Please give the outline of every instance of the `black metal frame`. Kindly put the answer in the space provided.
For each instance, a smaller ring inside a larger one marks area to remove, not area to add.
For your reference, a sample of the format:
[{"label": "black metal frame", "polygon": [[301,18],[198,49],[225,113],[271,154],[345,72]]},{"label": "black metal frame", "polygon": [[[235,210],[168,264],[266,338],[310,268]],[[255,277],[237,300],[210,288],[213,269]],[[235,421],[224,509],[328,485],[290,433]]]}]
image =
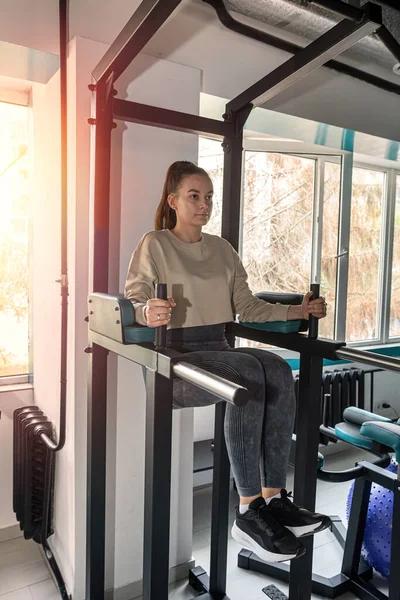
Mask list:
[{"label": "black metal frame", "polygon": [[[313,593],[329,598],[336,598],[348,592],[352,592],[359,598],[366,600],[398,600],[400,585],[400,572],[398,568],[398,558],[400,551],[400,480],[396,474],[386,471],[381,467],[362,460],[357,466],[359,474],[355,480],[354,490],[347,532],[339,517],[332,517],[332,531],[343,549],[343,559],[340,573],[330,578],[313,574],[311,586]],[[366,523],[372,483],[376,483],[393,492],[393,514],[391,544],[389,590],[387,596],[369,582],[373,575],[373,569],[362,558],[361,553],[365,527]],[[271,577],[277,578],[282,581],[289,582],[293,571],[285,564],[274,565],[265,563],[250,551],[243,550],[239,553],[238,566],[247,570],[253,570]],[[303,588],[298,591],[298,599],[303,598]]]},{"label": "black metal frame", "polygon": [[[347,541],[345,546],[342,567],[342,575],[348,579],[348,590],[352,592],[359,597],[368,600],[395,600],[399,598],[400,582],[400,572],[398,568],[398,558],[400,551],[400,481],[396,475],[377,466],[363,461],[358,464],[363,470],[363,476],[357,479],[356,478],[348,527]],[[388,581],[389,590],[388,597],[367,582],[366,578],[361,575],[359,570],[362,542],[363,540],[372,483],[376,483],[393,492],[393,511],[390,564],[390,577]]]},{"label": "black metal frame", "polygon": [[[224,0],[202,0],[214,8],[221,24],[228,29],[234,32],[294,55],[302,50],[302,46],[261,30],[252,27],[234,18],[225,7]],[[385,91],[400,94],[400,85],[377,76],[369,72],[360,69],[337,60],[329,60],[324,66],[332,70],[367,83]],[[343,3],[339,4],[339,0],[329,0],[330,9],[335,6],[334,12],[338,12],[347,18],[357,18],[360,14],[360,10]],[[392,51],[395,57],[398,55],[399,45],[395,39],[395,44]],[[389,48],[385,40],[381,39],[388,49]],[[385,4],[382,0],[380,4]],[[398,0],[392,0],[394,3]],[[321,2],[317,3],[322,6]],[[398,6],[396,10],[400,10]]]},{"label": "black metal frame", "polygon": [[[178,6],[181,0],[143,0],[130,20],[93,71],[93,80],[94,110],[90,122],[95,126],[94,211],[91,291],[108,293],[111,135],[114,118],[192,133],[209,133],[222,140],[225,152],[222,234],[237,250],[239,239],[239,224],[243,127],[254,104],[279,92],[381,26],[380,7],[368,5],[363,8],[361,21],[344,21],[230,102],[224,116],[224,122],[115,99],[114,83]],[[145,345],[129,346],[116,342],[90,331],[89,340],[88,430],[87,531],[86,600],[104,599],[106,456],[107,369],[107,353],[112,351],[130,358],[147,369],[145,537],[144,566],[144,600],[167,600],[168,593],[169,479],[171,451],[171,421],[172,399],[171,373],[166,367],[169,351],[159,352]],[[319,408],[317,402],[322,372],[322,358],[335,358],[339,343],[309,339],[302,335],[272,334],[254,331],[235,325],[230,329],[229,340],[232,344],[235,335],[301,351],[300,388],[297,419],[300,425],[296,453],[295,500],[310,510],[315,509],[316,459],[318,448]],[[229,466],[222,429],[225,404],[218,403],[216,423],[211,562],[210,580],[202,569],[192,571],[190,581],[203,595],[203,599],[226,599],[226,561],[227,549]],[[290,599],[307,600],[311,596],[312,544],[308,542],[306,555],[291,565]],[[155,503],[155,490],[161,484],[164,490],[163,502]]]}]

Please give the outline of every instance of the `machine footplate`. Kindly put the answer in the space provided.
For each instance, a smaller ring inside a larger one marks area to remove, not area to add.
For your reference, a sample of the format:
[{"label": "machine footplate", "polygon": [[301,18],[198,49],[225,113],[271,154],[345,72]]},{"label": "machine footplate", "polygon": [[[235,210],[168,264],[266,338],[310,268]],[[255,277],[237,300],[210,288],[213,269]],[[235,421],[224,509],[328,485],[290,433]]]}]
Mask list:
[{"label": "machine footplate", "polygon": [[274,585],[271,584],[261,590],[272,600],[288,600],[287,596],[282,592]]}]

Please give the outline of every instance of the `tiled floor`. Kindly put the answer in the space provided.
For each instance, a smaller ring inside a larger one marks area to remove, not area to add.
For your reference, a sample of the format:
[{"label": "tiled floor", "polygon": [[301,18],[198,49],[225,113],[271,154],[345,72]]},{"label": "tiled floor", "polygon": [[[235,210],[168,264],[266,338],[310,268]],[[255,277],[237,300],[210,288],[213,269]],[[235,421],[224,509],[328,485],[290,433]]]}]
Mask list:
[{"label": "tiled floor", "polygon": [[1,600],[57,600],[59,597],[57,590],[53,582],[50,578],[50,574],[44,562],[37,545],[32,541],[21,538],[17,538],[6,542],[0,543],[0,596]]},{"label": "tiled floor", "polygon": [[[59,596],[37,546],[32,542],[20,538],[11,541],[0,543],[0,600],[57,600]],[[237,567],[237,554],[241,548],[230,536],[228,546],[228,577],[227,592],[230,600],[267,600],[267,596],[262,592],[263,588],[271,583],[276,584],[283,592],[287,592],[287,586],[256,573],[242,570]],[[197,564],[209,569],[210,516],[211,512],[211,488],[195,490],[194,497],[193,554]],[[330,577],[339,571],[342,553],[340,547],[329,530],[315,536],[313,568],[315,572]],[[345,522],[346,502],[350,483],[336,484],[318,481],[317,509],[324,513],[339,515]],[[352,466],[364,453],[351,451],[344,453],[328,456],[327,465],[331,470],[338,470]],[[184,580],[171,586],[169,596],[170,600],[190,600],[196,595]],[[232,490],[231,497],[231,520],[233,521],[234,510],[237,500],[236,494]],[[290,472],[287,489],[292,489],[293,473]],[[356,597],[351,594],[341,596],[341,600],[350,600]],[[385,581],[381,581],[380,588],[385,591]],[[316,600],[320,596],[312,596]]]}]

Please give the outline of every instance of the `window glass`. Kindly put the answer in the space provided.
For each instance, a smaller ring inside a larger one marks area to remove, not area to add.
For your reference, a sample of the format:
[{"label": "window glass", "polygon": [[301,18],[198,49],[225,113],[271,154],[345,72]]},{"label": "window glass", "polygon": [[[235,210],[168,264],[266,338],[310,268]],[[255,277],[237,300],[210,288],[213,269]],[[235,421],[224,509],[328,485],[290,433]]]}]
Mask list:
[{"label": "window glass", "polygon": [[224,161],[224,154],[221,142],[201,137],[199,137],[199,166],[203,168],[210,174],[213,184],[214,189],[213,204],[213,209],[211,219],[203,229],[207,233],[221,236],[222,212],[223,169]]},{"label": "window glass", "polygon": [[365,341],[379,338],[379,319],[380,307],[378,306],[380,281],[381,231],[383,202],[385,182],[385,173],[371,169],[355,167],[353,173],[350,237],[348,289],[346,329],[346,337],[348,341]]},{"label": "window glass", "polygon": [[323,213],[321,264],[321,281],[320,292],[322,296],[325,296],[328,306],[327,317],[319,321],[319,337],[330,339],[334,339],[335,335],[334,327],[336,298],[337,261],[338,241],[339,219],[341,176],[341,163],[325,162]]},{"label": "window glass", "polygon": [[29,191],[28,140],[28,108],[0,102],[0,376],[9,376],[25,374],[29,371],[28,347],[29,341],[28,312],[28,229]]},{"label": "window glass", "polygon": [[391,307],[389,333],[390,337],[400,337],[400,175],[397,176],[396,195],[396,204],[395,213],[394,234],[392,272],[391,297]]}]

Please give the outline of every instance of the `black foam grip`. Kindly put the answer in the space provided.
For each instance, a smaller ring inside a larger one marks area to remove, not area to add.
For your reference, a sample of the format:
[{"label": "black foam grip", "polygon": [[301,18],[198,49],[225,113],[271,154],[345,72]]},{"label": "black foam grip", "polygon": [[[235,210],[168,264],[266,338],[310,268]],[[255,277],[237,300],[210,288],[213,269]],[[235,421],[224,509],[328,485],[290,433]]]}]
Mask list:
[{"label": "black foam grip", "polygon": [[[318,319],[315,317],[310,315],[309,320],[309,338],[316,339],[318,336]],[[316,283],[314,283],[310,285],[310,289],[313,293],[312,297],[311,295],[311,300],[315,300],[315,299],[319,298],[320,292],[320,285]]]},{"label": "black foam grip", "polygon": [[[162,349],[166,348],[167,330],[167,325],[163,326],[157,327],[155,329],[155,342],[154,342],[156,349]],[[157,283],[155,286],[155,298],[167,300],[167,284],[163,283]]]}]

